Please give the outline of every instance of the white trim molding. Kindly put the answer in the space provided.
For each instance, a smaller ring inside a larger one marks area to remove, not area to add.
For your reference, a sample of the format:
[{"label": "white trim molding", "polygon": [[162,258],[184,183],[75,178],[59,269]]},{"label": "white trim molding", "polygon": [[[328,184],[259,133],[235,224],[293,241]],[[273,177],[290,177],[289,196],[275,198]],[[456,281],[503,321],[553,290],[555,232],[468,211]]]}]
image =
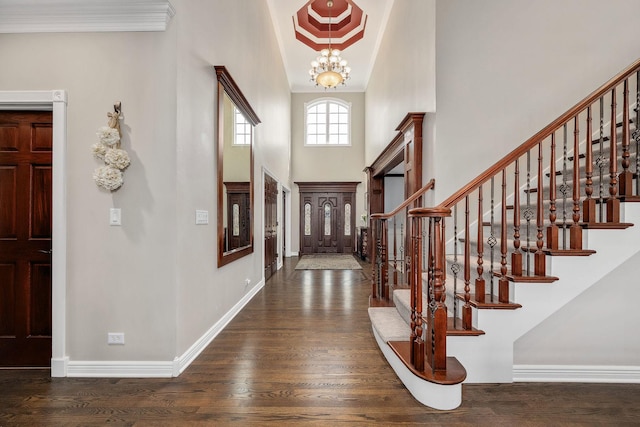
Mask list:
[{"label": "white trim molding", "polygon": [[580,365],[514,365],[513,370],[513,376],[514,382],[573,382],[596,383],[640,383],[640,366],[602,366]]},{"label": "white trim molding", "polygon": [[169,361],[95,361],[70,361],[68,364],[68,377],[110,378],[172,378],[173,364]]},{"label": "white trim molding", "polygon": [[244,307],[264,286],[265,281],[261,281],[201,337],[181,356],[177,357],[172,361],[67,361],[67,377],[112,378],[167,378],[179,376],[216,337]]},{"label": "white trim molding", "polygon": [[67,93],[62,89],[52,91],[0,91],[0,110],[13,110],[52,111],[53,119],[53,142],[52,225],[52,347],[51,376],[56,377],[63,377],[67,375],[68,359],[66,355],[66,304],[67,256],[66,169],[67,126]]},{"label": "white trim molding", "polygon": [[253,288],[229,311],[204,334],[184,353],[180,357],[176,357],[173,363],[173,371],[172,375],[176,377],[180,375],[196,358],[215,338],[258,292],[264,287],[265,283],[264,278]]},{"label": "white trim molding", "polygon": [[108,1],[100,0],[0,0],[0,33],[37,33],[60,32],[110,32],[133,31],[165,31],[171,18],[175,15],[175,10],[168,0],[112,0]]}]

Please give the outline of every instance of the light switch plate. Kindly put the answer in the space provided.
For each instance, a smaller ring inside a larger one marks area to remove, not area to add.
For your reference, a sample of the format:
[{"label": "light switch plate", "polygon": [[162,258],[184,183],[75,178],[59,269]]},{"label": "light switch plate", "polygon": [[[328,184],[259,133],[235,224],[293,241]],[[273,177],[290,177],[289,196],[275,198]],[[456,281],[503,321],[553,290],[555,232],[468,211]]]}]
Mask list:
[{"label": "light switch plate", "polygon": [[205,225],[209,223],[208,212],[209,211],[203,210],[196,210],[196,219],[195,221],[196,225]]},{"label": "light switch plate", "polygon": [[121,209],[119,208],[111,208],[110,211],[109,221],[110,225],[115,226],[120,226],[121,224]]}]

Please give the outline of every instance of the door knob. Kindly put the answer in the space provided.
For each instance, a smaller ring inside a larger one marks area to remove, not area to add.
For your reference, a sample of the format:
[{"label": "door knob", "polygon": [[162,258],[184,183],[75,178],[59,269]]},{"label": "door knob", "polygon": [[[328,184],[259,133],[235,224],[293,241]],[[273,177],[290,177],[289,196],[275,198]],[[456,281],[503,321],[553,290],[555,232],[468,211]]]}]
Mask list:
[{"label": "door knob", "polygon": [[50,250],[38,250],[38,252],[48,254],[52,254],[52,249],[48,249]]}]

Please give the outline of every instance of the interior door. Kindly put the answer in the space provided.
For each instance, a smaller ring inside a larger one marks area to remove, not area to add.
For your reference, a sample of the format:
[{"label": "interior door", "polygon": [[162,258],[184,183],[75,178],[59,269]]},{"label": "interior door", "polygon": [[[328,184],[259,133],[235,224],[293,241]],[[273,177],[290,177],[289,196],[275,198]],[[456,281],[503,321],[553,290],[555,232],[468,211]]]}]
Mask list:
[{"label": "interior door", "polygon": [[265,262],[265,280],[271,277],[277,270],[277,230],[278,226],[277,217],[277,204],[278,188],[277,181],[265,173]]},{"label": "interior door", "polygon": [[0,367],[49,367],[51,358],[52,308],[51,280],[52,142],[52,112],[40,112],[6,111],[0,113]]}]

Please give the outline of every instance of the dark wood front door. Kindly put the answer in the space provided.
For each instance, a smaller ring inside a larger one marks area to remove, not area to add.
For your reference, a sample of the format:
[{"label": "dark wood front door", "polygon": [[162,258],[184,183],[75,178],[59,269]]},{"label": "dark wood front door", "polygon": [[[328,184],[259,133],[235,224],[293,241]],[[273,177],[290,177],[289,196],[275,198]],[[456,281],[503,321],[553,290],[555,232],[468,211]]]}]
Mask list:
[{"label": "dark wood front door", "polygon": [[278,226],[277,217],[277,204],[278,188],[277,181],[265,174],[265,280],[269,279],[277,270],[277,260],[278,256],[277,243],[277,230]]},{"label": "dark wood front door", "polygon": [[327,253],[353,253],[355,249],[355,190],[358,183],[297,183],[300,188],[300,254]]},{"label": "dark wood front door", "polygon": [[0,367],[49,367],[51,357],[52,311],[51,273],[52,147],[52,114],[48,112],[0,112]]},{"label": "dark wood front door", "polygon": [[251,237],[250,222],[251,218],[250,209],[250,182],[224,182],[227,194],[227,224],[226,233],[227,237],[225,245],[225,249],[230,251],[248,246],[251,241]]}]

